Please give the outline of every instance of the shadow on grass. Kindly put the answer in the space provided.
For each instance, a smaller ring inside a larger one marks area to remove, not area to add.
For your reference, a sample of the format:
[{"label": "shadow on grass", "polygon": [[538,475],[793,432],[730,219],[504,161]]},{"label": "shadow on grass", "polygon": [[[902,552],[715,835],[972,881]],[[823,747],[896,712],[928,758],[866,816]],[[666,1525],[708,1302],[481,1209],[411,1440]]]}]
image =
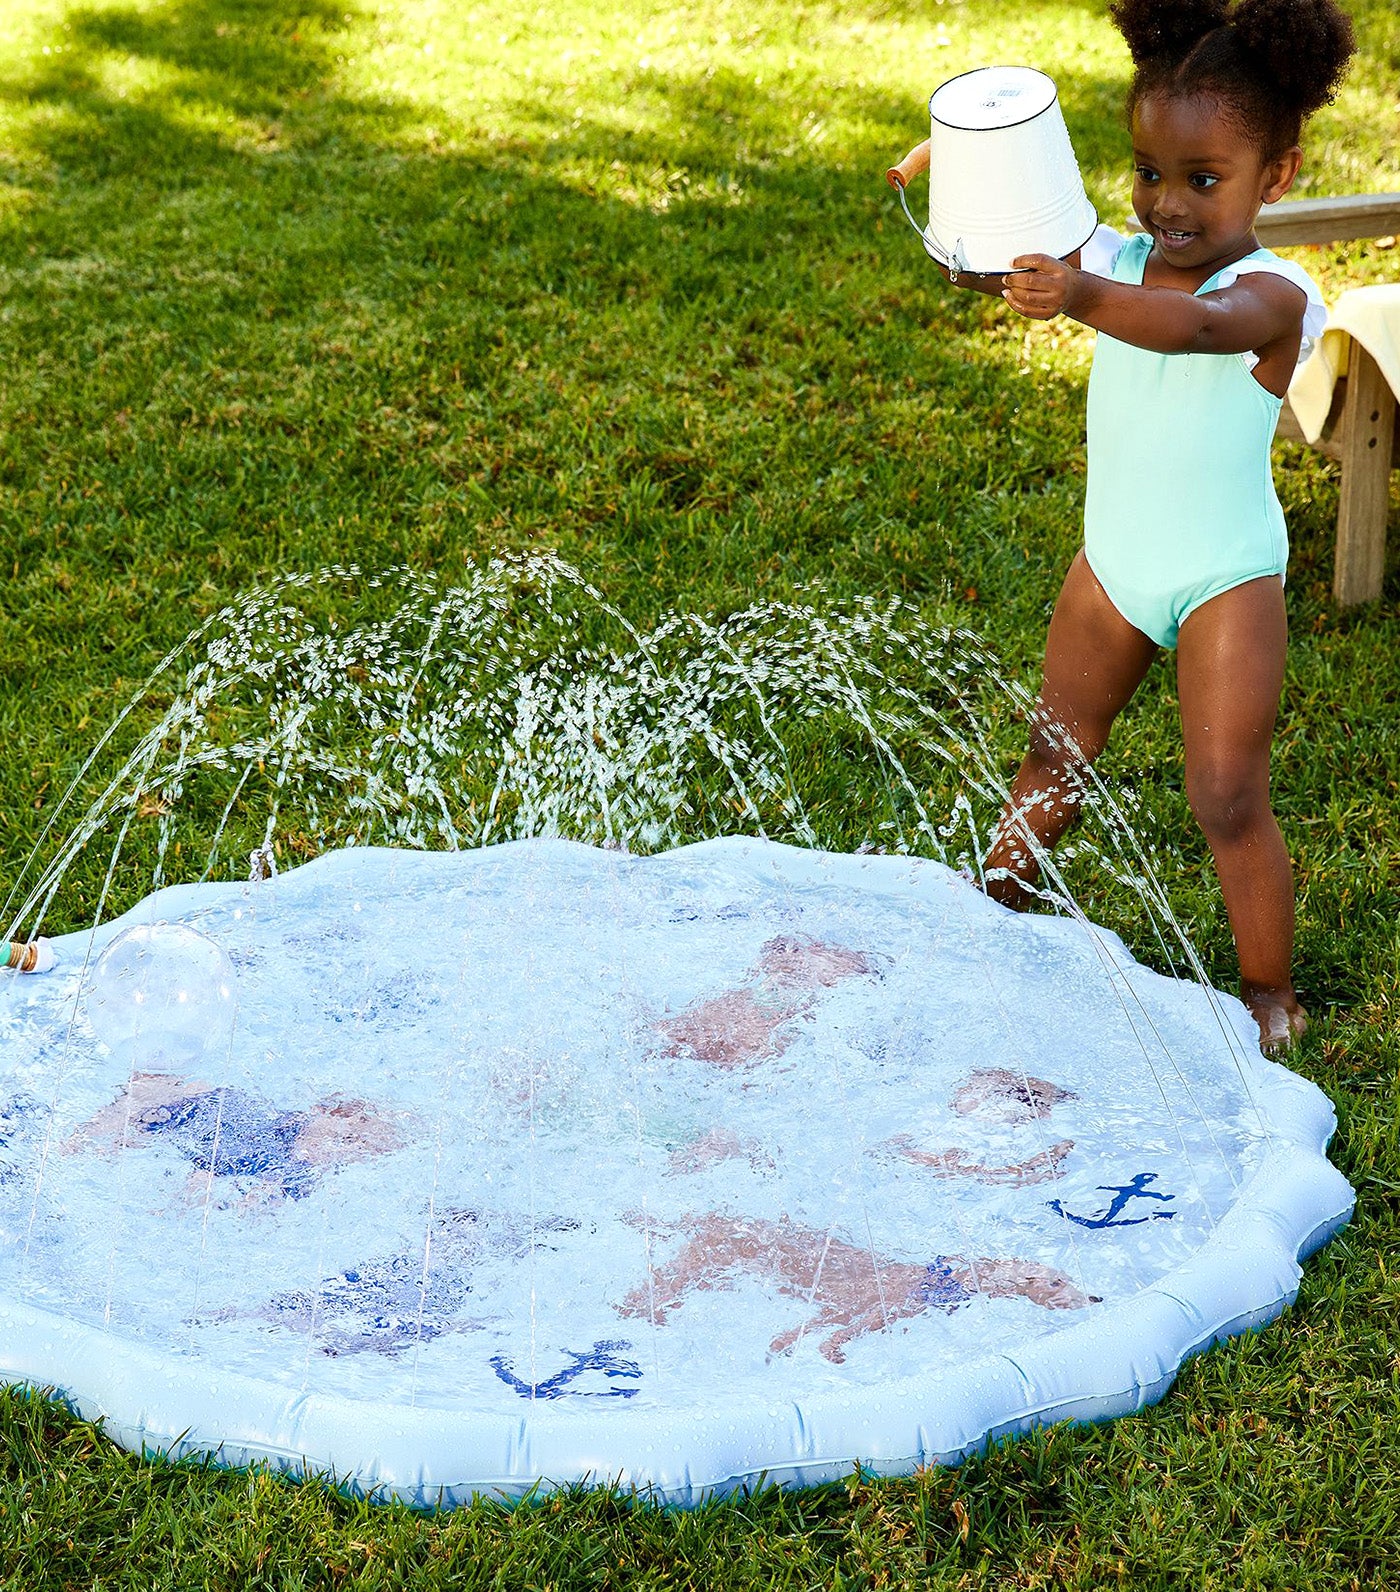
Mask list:
[{"label": "shadow on grass", "polygon": [[[28,206],[0,221],[10,240],[8,352],[33,373],[0,399],[12,419],[48,435],[52,456],[99,470],[121,500],[108,514],[113,559],[130,543],[121,515],[205,525],[240,582],[277,564],[345,554],[333,537],[307,543],[289,530],[255,548],[238,527],[294,514],[329,524],[385,513],[426,523],[430,557],[445,545],[436,522],[449,507],[479,521],[486,544],[548,533],[564,552],[595,556],[622,540],[653,578],[663,526],[677,585],[703,569],[730,578],[756,547],[775,567],[867,580],[871,554],[898,559],[897,589],[1010,594],[1009,628],[1042,609],[1077,531],[1083,364],[1031,355],[1035,340],[995,302],[941,284],[880,178],[885,163],[922,131],[918,103],[822,74],[814,58],[767,85],[710,61],[683,75],[641,68],[592,81],[577,113],[553,92],[499,93],[488,124],[384,90],[356,93],[346,68],[377,19],[353,0],[170,0],[146,5],[76,6],[64,14],[60,48],[0,85],[16,123],[15,156],[37,169]],[[1068,119],[1101,209],[1117,220],[1123,78],[1055,62]],[[55,513],[33,433],[0,442],[0,481]],[[716,527],[770,528],[742,553],[708,546]],[[65,510],[83,524],[97,511],[86,500]]]},{"label": "shadow on grass", "polygon": [[[483,523],[483,541],[509,541],[521,524],[562,528],[555,545],[595,553],[619,536],[650,563],[652,538],[679,511],[702,519],[669,531],[673,568],[730,570],[706,545],[712,526],[767,520],[773,559],[819,559],[890,522],[910,546],[908,581],[942,583],[951,559],[961,588],[993,588],[1030,556],[1003,535],[1012,501],[1076,473],[1076,376],[1045,370],[1034,405],[1018,373],[1022,333],[993,301],[945,289],[909,233],[881,178],[885,161],[919,134],[920,110],[887,93],[815,82],[815,68],[767,89],[731,69],[670,76],[635,67],[609,102],[597,83],[577,116],[547,92],[497,102],[489,126],[385,92],[355,93],[343,67],[375,20],[352,0],[170,0],[161,4],[66,11],[59,50],[0,87],[17,114],[16,157],[38,169],[28,207],[0,222],[11,241],[9,346],[37,375],[3,399],[25,441],[0,442],[0,481],[56,517],[35,435],[109,484],[110,557],[126,566],[130,517],[206,526],[241,584],[269,557],[241,528],[291,514],[328,524],[379,511],[430,521],[451,504]],[[979,548],[973,558],[913,560],[932,519],[968,517]],[[308,544],[288,529],[273,542],[272,564],[343,555],[332,537]],[[860,132],[861,142],[826,137],[815,105]],[[89,523],[96,506],[66,505],[64,523]],[[983,424],[969,459],[966,417]]]},{"label": "shadow on grass", "polygon": [[[686,300],[711,293],[730,306],[749,295],[749,274],[787,276],[797,295],[823,265],[872,252],[900,290],[933,288],[929,270],[879,178],[884,161],[919,136],[919,107],[846,86],[810,97],[826,113],[889,131],[889,146],[861,163],[821,142],[821,124],[800,93],[763,91],[737,71],[711,70],[684,77],[637,69],[614,116],[575,117],[544,93],[500,108],[509,136],[451,123],[445,110],[434,134],[422,109],[390,95],[356,96],[341,83],[340,57],[374,19],[338,0],[172,0],[140,9],[76,7],[64,14],[61,48],[0,88],[0,96],[30,111],[16,143],[48,166],[46,190],[23,218],[26,231],[52,258],[97,247],[109,258],[146,253],[166,211],[181,210],[184,249],[228,253],[232,232],[242,252],[272,262],[287,249],[335,257],[353,274],[358,254],[371,275],[381,269],[385,225],[424,230],[420,263],[479,263],[499,304],[540,292],[588,294],[606,281],[615,294],[645,287]],[[1081,143],[1108,146],[1118,129],[1103,127],[1102,104],[1116,104],[1122,85],[1074,79],[1065,93]],[[981,306],[936,288],[941,308],[953,324],[981,324]],[[409,266],[418,239],[404,235]]]},{"label": "shadow on grass", "polygon": [[[307,97],[326,83],[335,66],[335,45],[368,19],[353,0],[299,0],[294,12],[276,0],[171,0],[167,4],[124,9],[75,6],[65,11],[57,49],[36,62],[28,76],[5,85],[5,97],[68,107],[80,127],[85,113],[97,112],[118,140],[115,155],[150,145],[152,134],[170,133],[180,127],[180,109],[210,104],[243,116],[276,116],[292,97]],[[166,76],[150,109],[124,102],[124,91],[107,80],[120,63],[158,67]],[[68,146],[76,155],[86,152],[82,143]]]}]

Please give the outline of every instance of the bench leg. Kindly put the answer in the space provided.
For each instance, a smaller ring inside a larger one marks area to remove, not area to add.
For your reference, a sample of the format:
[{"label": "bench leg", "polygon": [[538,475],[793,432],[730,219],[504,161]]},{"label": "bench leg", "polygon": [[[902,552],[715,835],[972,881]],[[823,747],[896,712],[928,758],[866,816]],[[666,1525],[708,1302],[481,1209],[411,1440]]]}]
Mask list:
[{"label": "bench leg", "polygon": [[1354,339],[1349,350],[1347,386],[1341,423],[1342,461],[1333,595],[1340,606],[1369,601],[1379,597],[1382,588],[1392,446],[1395,422],[1395,399],[1374,358]]}]

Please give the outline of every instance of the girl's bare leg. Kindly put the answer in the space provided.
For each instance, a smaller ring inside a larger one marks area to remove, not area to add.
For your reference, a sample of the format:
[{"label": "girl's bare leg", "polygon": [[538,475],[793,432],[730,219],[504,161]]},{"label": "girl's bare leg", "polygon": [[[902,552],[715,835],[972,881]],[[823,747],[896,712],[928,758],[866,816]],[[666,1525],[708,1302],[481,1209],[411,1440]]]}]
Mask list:
[{"label": "girl's bare leg", "polygon": [[1185,752],[1187,797],[1213,855],[1238,954],[1243,999],[1257,1021],[1265,1048],[1286,1048],[1307,1024],[1293,986],[1294,890],[1290,858],[1269,801],[1269,771],[1271,743],[1284,672],[1287,632],[1282,581],[1266,576],[1219,595],[1194,612],[1181,627],[1178,652],[1178,683]]},{"label": "girl's bare leg", "polygon": [[1068,571],[1049,627],[1041,691],[1031,723],[1030,749],[1016,777],[984,865],[986,894],[1005,905],[1024,908],[1040,872],[1036,848],[1051,848],[1078,819],[1085,771],[1105,747],[1113,720],[1134,694],[1157,652],[1156,644],[1118,613],[1080,551]]}]

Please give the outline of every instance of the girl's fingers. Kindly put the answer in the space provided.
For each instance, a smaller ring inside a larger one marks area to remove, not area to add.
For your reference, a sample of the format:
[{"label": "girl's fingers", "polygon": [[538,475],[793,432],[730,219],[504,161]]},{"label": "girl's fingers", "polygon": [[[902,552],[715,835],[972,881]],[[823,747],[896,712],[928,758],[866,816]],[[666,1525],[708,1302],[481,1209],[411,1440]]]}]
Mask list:
[{"label": "girl's fingers", "polygon": [[1053,318],[1059,311],[1059,306],[1053,295],[1032,295],[1018,292],[1011,288],[1005,288],[1002,293],[1003,297],[1014,310],[1030,318],[1043,319]]}]

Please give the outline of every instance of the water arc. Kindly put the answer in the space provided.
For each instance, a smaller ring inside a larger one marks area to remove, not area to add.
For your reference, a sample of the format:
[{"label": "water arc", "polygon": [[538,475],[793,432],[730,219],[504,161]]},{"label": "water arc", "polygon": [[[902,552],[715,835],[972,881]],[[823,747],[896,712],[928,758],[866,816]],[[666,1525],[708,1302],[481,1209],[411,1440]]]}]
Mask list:
[{"label": "water arc", "polygon": [[[887,671],[883,697],[857,672],[901,627],[872,609],[769,617],[704,632],[710,676],[666,648],[688,625],[636,636],[592,674],[550,652],[520,592],[577,591],[554,568],[495,569],[465,595],[412,589],[413,645],[392,621],[298,631],[283,593],[202,643],[155,733],[140,734],[15,900],[19,933],[80,892],[93,919],[55,936],[56,969],[0,984],[0,1343],[5,1376],[57,1389],[129,1446],[325,1469],[350,1486],[427,1505],[586,1479],[631,1483],[680,1504],[765,1478],[798,1484],[955,1458],[1040,1420],[1112,1416],[1162,1394],[1184,1356],[1276,1314],[1296,1290],[1299,1260],[1346,1220],[1352,1193],[1323,1154],[1334,1119],[1320,1091],[1259,1055],[1244,1009],[1198,980],[1151,970],[1078,911],[1020,917],[993,905],[953,866],[946,831],[910,807],[889,809],[907,847],[860,854],[821,845],[821,807],[783,758],[800,736],[783,717],[784,661],[864,720],[895,804],[927,797],[901,740],[908,712],[939,759],[936,715],[967,693],[969,647],[942,639],[918,688]],[[684,842],[699,788],[766,835]],[[482,643],[443,684],[431,640],[471,607]],[[82,876],[86,858],[142,855],[147,888],[124,901],[121,867]],[[491,674],[495,613],[533,663]],[[976,745],[941,759],[964,787],[993,776]],[[263,695],[263,717],[238,711],[237,673]],[[487,730],[469,740],[460,704]]]}]

